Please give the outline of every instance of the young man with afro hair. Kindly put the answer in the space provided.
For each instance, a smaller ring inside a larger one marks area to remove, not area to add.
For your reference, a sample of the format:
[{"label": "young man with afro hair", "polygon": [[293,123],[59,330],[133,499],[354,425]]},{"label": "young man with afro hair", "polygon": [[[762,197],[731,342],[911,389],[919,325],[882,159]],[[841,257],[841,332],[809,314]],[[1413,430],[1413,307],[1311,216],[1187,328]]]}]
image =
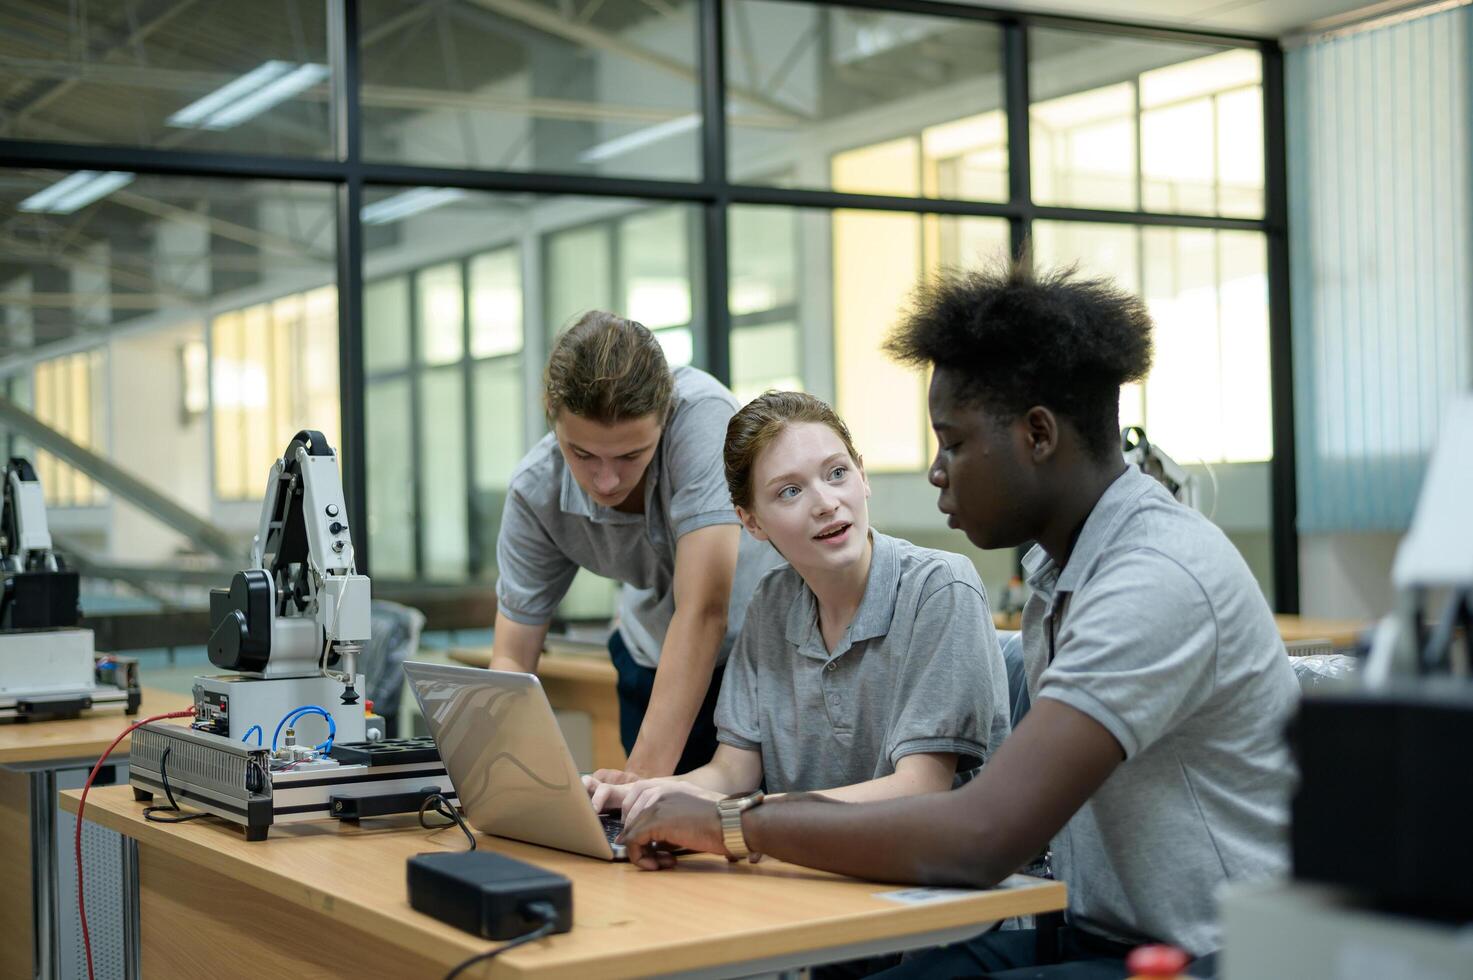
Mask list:
[{"label": "young man with afro hair", "polygon": [[674,797],[644,812],[625,832],[634,860],[647,870],[672,865],[671,847],[758,853],[829,871],[885,881],[987,888],[1050,847],[1054,874],[1070,888],[1066,926],[1044,938],[1029,931],[997,932],[905,960],[896,976],[1124,977],[1123,958],[1134,945],[1161,940],[1206,957],[1222,945],[1213,898],[1222,883],[1276,877],[1288,871],[1287,828],[1291,767],[1282,732],[1299,690],[1267,604],[1243,560],[1219,529],[1123,460],[1118,439],[1118,390],[1145,377],[1152,359],[1151,322],[1142,303],[1111,284],[1066,271],[1036,276],[1021,264],[933,282],[887,346],[902,362],[933,369],[928,408],[940,448],[929,472],[941,512],[979,548],[1006,548],[1036,541],[1023,564],[1032,592],[1024,612],[1023,641],[1032,708],[975,779],[956,791],[872,804],[842,804],[798,796],[743,808],[731,848],[713,804]]}]

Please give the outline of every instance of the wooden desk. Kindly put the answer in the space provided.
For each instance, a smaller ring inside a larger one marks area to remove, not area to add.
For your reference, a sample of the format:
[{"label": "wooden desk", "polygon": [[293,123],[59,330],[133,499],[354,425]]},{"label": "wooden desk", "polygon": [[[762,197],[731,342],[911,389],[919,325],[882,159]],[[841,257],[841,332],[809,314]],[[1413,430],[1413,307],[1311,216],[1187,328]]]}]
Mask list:
[{"label": "wooden desk", "polygon": [[[462,960],[494,945],[411,910],[406,896],[405,861],[418,852],[465,849],[465,838],[456,828],[423,831],[412,816],[365,820],[360,827],[319,821],[274,828],[268,841],[247,844],[239,829],[211,818],[171,825],[146,822],[128,787],[111,787],[89,794],[86,817],[137,841],[142,976],[210,975],[215,977],[334,976],[437,977]],[[898,889],[768,861],[753,866],[707,855],[683,858],[677,870],[656,873],[481,835],[478,844],[568,876],[574,884],[574,930],[509,952],[463,977],[609,977],[690,973],[728,977],[950,941],[978,932],[991,920],[1064,908],[1064,885],[1016,876],[1005,887],[924,904],[903,904],[880,896]],[[74,813],[79,793],[66,791],[62,804]]]},{"label": "wooden desk", "polygon": [[[537,674],[553,708],[559,710],[584,712],[590,717],[592,726],[592,760],[594,768],[623,769],[626,759],[620,736],[616,672],[602,646],[580,653],[558,652],[558,647],[550,637],[549,650],[540,658]],[[485,668],[490,664],[490,648],[452,648],[447,655],[458,664]]]},{"label": "wooden desk", "polygon": [[[1374,624],[1360,620],[1315,619],[1285,614],[1275,614],[1274,618],[1282,638],[1286,643],[1319,640],[1327,641],[1337,649],[1353,647],[1360,632]],[[1016,630],[1021,629],[1021,614],[994,613],[995,627],[999,629]]]},{"label": "wooden desk", "polygon": [[[49,721],[0,723],[0,856],[0,938],[0,977],[32,976],[36,961],[46,968],[39,972],[48,977],[58,965],[59,870],[56,858],[57,774],[66,770],[89,769],[122,729],[140,718],[190,707],[193,697],[144,688],[138,715],[130,717],[117,710],[105,710],[79,718]],[[128,742],[125,738],[109,761],[126,762]]]},{"label": "wooden desk", "polygon": [[1312,619],[1295,615],[1275,614],[1275,620],[1282,638],[1286,642],[1299,642],[1317,640],[1327,641],[1337,650],[1355,646],[1358,633],[1375,624],[1361,620]]}]

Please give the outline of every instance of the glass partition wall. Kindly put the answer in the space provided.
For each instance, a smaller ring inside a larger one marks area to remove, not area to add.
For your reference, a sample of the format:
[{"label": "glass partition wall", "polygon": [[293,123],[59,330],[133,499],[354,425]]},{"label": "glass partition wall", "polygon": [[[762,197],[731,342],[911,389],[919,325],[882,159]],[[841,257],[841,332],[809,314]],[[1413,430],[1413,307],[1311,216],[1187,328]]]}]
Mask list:
[{"label": "glass partition wall", "polygon": [[[296,427],[321,428],[340,450],[356,545],[376,581],[490,585],[502,502],[516,460],[547,432],[539,397],[541,368],[556,332],[588,308],[609,308],[649,325],[672,361],[709,370],[745,399],[771,387],[801,387],[833,401],[851,425],[875,485],[874,520],[888,531],[971,555],[993,587],[1010,573],[1014,556],[979,553],[943,527],[923,471],[932,451],[922,378],[887,361],[879,345],[927,276],[1017,256],[1112,277],[1145,299],[1158,323],[1157,361],[1149,380],[1122,393],[1122,422],[1139,424],[1206,486],[1204,509],[1229,533],[1280,610],[1297,605],[1286,309],[1280,53],[1275,43],[926,2],[779,0],[278,0],[117,5],[100,0],[37,0],[0,14],[0,397],[46,426],[45,446],[8,433],[8,449],[37,455],[60,538],[98,562],[210,563],[201,542],[160,533],[158,519],[52,451],[76,444],[125,468],[244,542],[252,531],[266,467]],[[580,578],[562,611],[570,619],[609,613],[611,584]]]}]

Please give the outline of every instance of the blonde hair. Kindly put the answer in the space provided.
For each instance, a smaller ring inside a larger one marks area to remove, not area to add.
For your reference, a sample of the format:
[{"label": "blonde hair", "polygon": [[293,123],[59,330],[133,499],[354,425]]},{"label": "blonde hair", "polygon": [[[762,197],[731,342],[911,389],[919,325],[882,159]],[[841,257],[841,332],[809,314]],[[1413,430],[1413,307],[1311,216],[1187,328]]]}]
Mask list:
[{"label": "blonde hair", "polygon": [[549,423],[555,422],[563,410],[603,424],[656,414],[663,425],[673,396],[674,380],[660,344],[646,326],[606,311],[588,311],[557,338],[544,372],[544,407]]},{"label": "blonde hair", "polygon": [[752,473],[758,456],[789,424],[815,423],[829,426],[838,436],[855,464],[863,462],[854,447],[848,428],[834,410],[822,400],[803,392],[769,390],[744,406],[729,420],[724,448],[725,474],[731,498],[735,505],[750,510],[752,505]]}]

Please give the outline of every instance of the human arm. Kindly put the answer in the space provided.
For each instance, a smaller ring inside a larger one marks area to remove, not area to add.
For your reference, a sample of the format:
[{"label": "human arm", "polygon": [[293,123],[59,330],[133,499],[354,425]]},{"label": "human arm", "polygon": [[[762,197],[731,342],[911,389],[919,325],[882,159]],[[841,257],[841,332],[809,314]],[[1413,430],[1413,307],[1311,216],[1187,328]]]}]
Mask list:
[{"label": "human arm", "polygon": [[708,690],[726,630],[730,593],[736,566],[741,529],[735,524],[713,524],[688,532],[677,540],[674,573],[674,612],[666,634],[648,708],[626,770],[644,776],[671,775],[680,758],[693,723]]},{"label": "human arm", "polygon": [[549,628],[548,624],[528,625],[509,619],[499,609],[496,615],[493,639],[493,647],[490,665],[491,669],[529,673],[535,672]]},{"label": "human arm", "polygon": [[944,753],[917,753],[900,758],[894,772],[882,777],[841,787],[819,791],[815,795],[839,802],[856,803],[870,802],[945,791],[951,788],[956,770],[956,755]]},{"label": "human arm", "polygon": [[494,624],[491,669],[533,673],[538,663],[553,613],[577,572],[577,565],[566,556],[537,517],[535,507],[514,488],[508,495],[503,510],[501,529],[497,541],[498,578],[496,585],[497,607]]},{"label": "human arm", "polygon": [[[1123,751],[1108,730],[1087,715],[1057,701],[1043,698],[976,777],[962,789],[907,798],[848,805],[813,794],[792,795],[752,809],[743,815],[743,830],[749,850],[808,867],[877,880],[938,885],[989,886],[1007,876],[1040,851],[1124,759]],[[724,854],[720,826],[713,803],[671,795],[656,801],[626,827],[623,839],[635,864],[647,870],[672,866],[673,857],[652,847],[654,843]]]}]

